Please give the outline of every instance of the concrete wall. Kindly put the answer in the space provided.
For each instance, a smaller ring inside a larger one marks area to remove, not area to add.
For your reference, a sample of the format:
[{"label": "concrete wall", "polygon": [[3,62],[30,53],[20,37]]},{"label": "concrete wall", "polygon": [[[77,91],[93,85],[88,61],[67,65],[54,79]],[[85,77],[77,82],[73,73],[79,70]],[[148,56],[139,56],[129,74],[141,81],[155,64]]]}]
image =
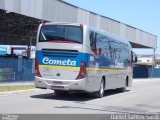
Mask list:
[{"label": "concrete wall", "polygon": [[2,9],[17,13],[36,18],[49,21],[58,22],[70,22],[87,24],[94,27],[101,29],[116,35],[120,36],[120,37],[130,41],[130,42],[134,44],[135,43],[142,47],[145,47],[156,48],[157,44],[157,38],[156,36],[146,32],[137,28],[135,28],[120,22],[94,13],[77,7],[69,4],[62,1],[56,0],[0,0],[0,9]]}]

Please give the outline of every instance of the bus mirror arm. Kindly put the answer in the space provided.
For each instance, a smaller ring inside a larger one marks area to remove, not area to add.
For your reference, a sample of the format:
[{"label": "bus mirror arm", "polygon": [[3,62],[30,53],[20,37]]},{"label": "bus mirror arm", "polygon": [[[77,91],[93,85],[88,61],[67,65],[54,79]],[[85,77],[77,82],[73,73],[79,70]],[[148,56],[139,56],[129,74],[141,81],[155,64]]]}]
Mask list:
[{"label": "bus mirror arm", "polygon": [[134,63],[137,63],[137,59],[138,59],[136,55]]},{"label": "bus mirror arm", "polygon": [[132,63],[137,63],[138,59],[136,54],[133,52],[131,54]]}]

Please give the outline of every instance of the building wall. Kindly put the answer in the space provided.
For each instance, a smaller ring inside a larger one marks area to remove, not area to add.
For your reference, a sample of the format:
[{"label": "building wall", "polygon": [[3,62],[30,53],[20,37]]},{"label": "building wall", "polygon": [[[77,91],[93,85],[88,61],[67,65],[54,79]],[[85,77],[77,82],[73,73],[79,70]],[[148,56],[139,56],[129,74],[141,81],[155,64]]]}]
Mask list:
[{"label": "building wall", "polygon": [[138,63],[153,63],[153,58],[151,57],[142,57],[138,58]]},{"label": "building wall", "polygon": [[138,62],[136,63],[141,64],[151,65],[154,64],[155,66],[155,68],[160,68],[160,57],[159,56],[155,56],[155,65],[154,63],[154,59],[152,55],[146,55],[148,56],[144,55],[145,56],[141,55],[143,56],[138,56]]},{"label": "building wall", "polygon": [[135,28],[120,22],[94,13],[80,8],[74,6],[59,0],[0,0],[0,9],[2,9],[17,13],[36,18],[48,21],[59,22],[70,22],[87,24],[94,27],[101,29],[116,35],[120,36],[120,37],[130,41],[130,42],[138,44],[143,46],[144,47],[156,48],[157,44],[157,38],[156,36],[146,32],[137,28]]}]

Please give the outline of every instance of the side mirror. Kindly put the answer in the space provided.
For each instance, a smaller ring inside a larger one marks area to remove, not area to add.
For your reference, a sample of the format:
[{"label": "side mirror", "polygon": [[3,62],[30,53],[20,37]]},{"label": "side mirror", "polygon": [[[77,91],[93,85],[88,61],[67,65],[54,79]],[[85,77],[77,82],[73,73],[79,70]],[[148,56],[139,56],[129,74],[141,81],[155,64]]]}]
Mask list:
[{"label": "side mirror", "polygon": [[137,63],[138,58],[137,58],[136,54],[132,51],[131,53],[131,57],[132,63]]}]

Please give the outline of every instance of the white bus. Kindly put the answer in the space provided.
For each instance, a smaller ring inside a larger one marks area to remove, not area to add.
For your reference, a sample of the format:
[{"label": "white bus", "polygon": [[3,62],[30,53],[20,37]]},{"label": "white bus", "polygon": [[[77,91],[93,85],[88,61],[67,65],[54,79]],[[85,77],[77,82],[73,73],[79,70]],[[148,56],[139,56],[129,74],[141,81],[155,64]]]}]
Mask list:
[{"label": "white bus", "polygon": [[56,95],[60,95],[65,92],[74,91],[82,91],[92,93],[97,97],[103,97],[105,90],[112,89],[118,89],[124,91],[127,87],[131,86],[132,80],[132,69],[131,46],[128,42],[103,31],[96,29],[86,25],[75,23],[77,24],[63,23],[42,23],[39,27],[37,35],[37,43],[35,65],[36,76],[35,79],[35,84],[37,88],[43,88],[50,89],[54,90]]}]

